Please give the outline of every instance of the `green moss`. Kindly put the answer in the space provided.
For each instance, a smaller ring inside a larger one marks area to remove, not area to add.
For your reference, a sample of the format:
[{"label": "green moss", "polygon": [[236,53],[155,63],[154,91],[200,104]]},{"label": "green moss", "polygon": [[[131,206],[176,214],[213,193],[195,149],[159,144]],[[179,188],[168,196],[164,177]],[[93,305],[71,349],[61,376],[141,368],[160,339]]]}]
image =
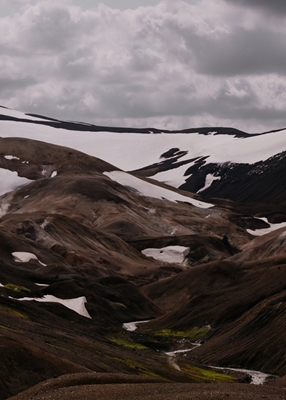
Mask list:
[{"label": "green moss", "polygon": [[166,336],[171,337],[186,338],[190,340],[194,340],[202,338],[206,336],[206,335],[209,331],[209,329],[205,327],[201,328],[195,327],[190,330],[184,331],[177,331],[168,329],[164,329],[159,331],[157,331],[153,334],[156,336]]},{"label": "green moss", "polygon": [[29,293],[31,292],[31,290],[23,286],[16,285],[11,283],[7,283],[9,284],[5,284],[4,287],[5,288],[9,290],[11,290],[18,293],[20,292],[24,292]]},{"label": "green moss", "polygon": [[128,348],[141,350],[146,349],[147,349],[147,347],[142,345],[138,343],[130,342],[122,339],[114,338],[113,338],[108,339],[112,342],[117,344]]},{"label": "green moss", "polygon": [[235,380],[236,379],[232,376],[224,373],[219,372],[190,365],[184,364],[182,365],[184,366],[180,365],[181,372],[186,374],[196,382],[210,382],[214,381],[229,382],[234,382]]},{"label": "green moss", "polygon": [[124,303],[116,302],[111,303],[117,306],[124,307],[122,308],[127,308],[126,305],[122,304]]}]

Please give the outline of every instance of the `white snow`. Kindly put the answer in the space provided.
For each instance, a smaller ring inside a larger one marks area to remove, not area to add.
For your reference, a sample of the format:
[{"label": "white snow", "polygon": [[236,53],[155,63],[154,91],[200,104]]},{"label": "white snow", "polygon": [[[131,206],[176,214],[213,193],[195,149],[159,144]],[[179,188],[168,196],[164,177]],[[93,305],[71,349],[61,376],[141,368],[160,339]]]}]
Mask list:
[{"label": "white snow", "polygon": [[85,304],[87,301],[85,296],[80,297],[72,299],[61,299],[56,297],[52,295],[46,295],[40,298],[33,298],[27,297],[21,298],[15,299],[17,298],[13,298],[14,300],[25,301],[49,302],[53,302],[61,304],[66,307],[87,318],[91,319],[91,317],[86,309]]},{"label": "white snow", "polygon": [[19,160],[21,159],[17,157],[12,155],[5,155],[4,158],[8,160],[13,160],[14,159]]},{"label": "white snow", "polygon": [[46,284],[35,283],[35,285],[42,287],[47,287],[50,285]]},{"label": "white snow", "polygon": [[141,251],[145,256],[154,258],[154,259],[165,262],[170,263],[183,263],[186,257],[189,253],[190,252],[190,248],[189,247],[177,246],[166,246],[168,247],[158,248],[148,248]]},{"label": "white snow", "polygon": [[5,286],[0,283],[0,287],[4,287]]},{"label": "white snow", "polygon": [[[101,132],[89,132],[69,131],[51,127],[13,121],[0,121],[1,137],[24,137],[48,142],[73,148],[104,160],[124,170],[132,170],[156,163],[161,162],[160,156],[172,148],[179,148],[179,150],[188,152],[180,161],[202,156],[210,155],[206,162],[211,163],[240,162],[251,163],[266,159],[286,149],[285,130],[247,138],[238,138],[228,135],[203,135],[198,133],[188,134],[175,134],[155,135],[127,133]],[[6,114],[6,110],[0,108],[0,114]],[[21,112],[19,118],[24,117]]]},{"label": "white snow", "polygon": [[205,183],[204,187],[203,187],[195,193],[197,193],[197,194],[205,190],[210,187],[215,180],[220,180],[221,178],[222,177],[217,177],[212,174],[207,174],[206,176]]},{"label": "white snow", "polygon": [[4,169],[0,168],[0,196],[6,193],[14,190],[20,187],[28,184],[32,182],[33,181],[26,178],[18,176],[17,172]]},{"label": "white snow", "polygon": [[51,175],[51,179],[52,178],[57,176],[57,171],[53,171]]},{"label": "white snow", "polygon": [[0,202],[0,218],[7,214],[7,213],[9,209],[10,205],[5,199]]},{"label": "white snow", "polygon": [[253,230],[247,229],[247,232],[254,236],[262,236],[276,230],[281,228],[286,227],[286,222],[285,222],[274,224],[269,223],[267,219],[265,218],[259,218],[266,221],[270,226],[269,228],[259,229]]},{"label": "white snow", "polygon": [[123,324],[123,328],[127,330],[128,331],[135,331],[137,329],[137,325],[140,324],[149,322],[149,320],[144,320],[146,321],[138,321],[126,323]]},{"label": "white snow", "polygon": [[158,181],[165,183],[169,185],[177,188],[184,184],[185,183],[187,178],[191,176],[191,174],[187,176],[184,176],[185,171],[191,166],[195,163],[193,161],[192,163],[175,168],[165,171],[160,172],[150,177],[151,178]]},{"label": "white snow", "polygon": [[[126,171],[132,171],[156,163],[162,162],[161,155],[173,148],[177,148],[188,153],[178,161],[188,160],[197,157],[208,156],[205,163],[217,163],[221,164],[230,162],[237,163],[254,163],[258,161],[265,160],[274,155],[286,150],[285,130],[246,138],[236,138],[230,135],[220,135],[213,132],[207,135],[197,133],[187,134],[167,134],[163,135],[107,132],[70,131],[32,123],[0,120],[1,137],[23,137],[38,140],[43,140],[49,143],[70,147],[88,154],[102,159]],[[157,174],[156,179],[173,184],[177,187],[185,181],[184,173],[190,164],[185,165],[175,170]],[[28,117],[19,112],[0,108],[0,114],[9,115],[20,118],[39,119],[41,118]]]},{"label": "white snow", "polygon": [[38,259],[36,255],[32,253],[26,252],[14,252],[12,253],[15,262],[21,262],[25,263],[31,261],[29,260],[34,259],[38,261],[42,266],[46,266],[47,265],[43,263],[39,260]]},{"label": "white snow", "polygon": [[121,184],[122,185],[132,189],[139,194],[148,197],[167,200],[175,202],[178,201],[186,202],[200,208],[209,208],[214,206],[211,204],[196,200],[190,197],[184,196],[170,190],[163,188],[142,180],[122,171],[113,171],[111,172],[104,172],[104,175],[108,176],[111,179]]}]

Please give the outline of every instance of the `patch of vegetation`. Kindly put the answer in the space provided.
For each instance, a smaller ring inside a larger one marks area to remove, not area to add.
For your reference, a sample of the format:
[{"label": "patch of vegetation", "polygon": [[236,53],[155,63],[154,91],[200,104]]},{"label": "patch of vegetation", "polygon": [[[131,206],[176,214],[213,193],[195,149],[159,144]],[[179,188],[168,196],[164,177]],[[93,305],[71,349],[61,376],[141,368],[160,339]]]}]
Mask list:
[{"label": "patch of vegetation", "polygon": [[118,302],[113,302],[111,303],[117,306],[124,307],[122,308],[127,308],[125,304]]},{"label": "patch of vegetation", "polygon": [[9,290],[11,290],[18,293],[23,292],[30,293],[31,291],[31,290],[23,286],[16,285],[11,283],[7,283],[9,284],[5,284],[4,287],[5,288]]},{"label": "patch of vegetation", "polygon": [[108,356],[106,357],[120,362],[123,363],[129,367],[133,369],[141,375],[146,376],[150,376],[160,378],[162,378],[162,376],[147,368],[143,365],[133,360],[129,359],[122,359],[115,357]]},{"label": "patch of vegetation", "polygon": [[26,315],[20,312],[8,307],[0,305],[0,311],[6,312],[17,317],[24,318],[24,319],[28,319],[30,318]]},{"label": "patch of vegetation", "polygon": [[194,382],[211,382],[215,381],[226,382],[233,382],[236,380],[233,376],[223,373],[208,369],[202,368],[195,366],[184,364],[185,365],[180,365],[180,368],[182,373],[186,373]]},{"label": "patch of vegetation", "polygon": [[156,336],[165,336],[175,338],[185,338],[191,340],[195,340],[200,339],[206,336],[209,331],[210,330],[206,327],[200,328],[199,327],[195,327],[190,330],[184,331],[177,331],[169,329],[165,329],[158,331],[154,332],[155,337]]},{"label": "patch of vegetation", "polygon": [[128,348],[142,350],[147,349],[147,347],[141,344],[127,341],[122,339],[116,338],[110,338],[109,340],[112,342],[117,344]]}]

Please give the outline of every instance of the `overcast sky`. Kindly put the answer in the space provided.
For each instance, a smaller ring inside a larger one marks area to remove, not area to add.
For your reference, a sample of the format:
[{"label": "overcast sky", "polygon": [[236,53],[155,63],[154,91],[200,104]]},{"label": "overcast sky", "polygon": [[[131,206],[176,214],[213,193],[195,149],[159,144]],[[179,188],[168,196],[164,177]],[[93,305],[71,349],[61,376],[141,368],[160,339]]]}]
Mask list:
[{"label": "overcast sky", "polygon": [[286,0],[102,0],[0,0],[0,105],[26,112],[41,114],[56,118],[108,125],[178,129],[202,126],[230,126],[250,132],[256,132],[286,127]]}]

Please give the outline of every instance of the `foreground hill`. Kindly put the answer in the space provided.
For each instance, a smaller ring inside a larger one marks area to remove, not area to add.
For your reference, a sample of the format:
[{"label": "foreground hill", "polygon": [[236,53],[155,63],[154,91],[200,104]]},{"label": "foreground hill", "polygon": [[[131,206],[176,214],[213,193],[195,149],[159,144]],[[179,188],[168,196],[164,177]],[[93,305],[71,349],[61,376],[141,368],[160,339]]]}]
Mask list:
[{"label": "foreground hill", "polygon": [[[248,389],[232,382],[270,382],[286,374],[286,362],[284,353],[285,307],[285,282],[286,260],[284,253],[285,230],[283,204],[237,204],[229,200],[207,199],[143,176],[142,172],[127,173],[121,169],[120,160],[128,159],[134,135],[139,138],[167,137],[165,151],[170,145],[174,135],[143,135],[135,134],[90,132],[86,138],[73,133],[70,148],[66,135],[71,132],[43,124],[39,117],[14,115],[8,110],[1,121],[0,160],[0,342],[1,351],[0,399],[5,399],[48,379],[53,379],[16,398],[41,398],[46,389],[45,398],[94,398],[94,390],[100,390],[101,398],[140,398],[140,387],[144,384],[145,398],[154,390],[163,392],[156,398],[171,398],[175,389],[184,399],[192,389],[195,397],[199,387],[187,385],[197,383],[215,383],[209,387],[201,386],[207,399],[229,394],[233,398],[258,398],[263,389]],[[224,137],[228,140],[251,140],[257,138],[231,132],[231,136],[196,134],[196,138]],[[109,151],[109,157],[103,160],[79,151],[89,146],[89,153]],[[279,389],[264,389],[266,393],[284,397],[284,378]],[[160,157],[161,148],[149,148],[146,159]],[[117,384],[136,382],[136,386],[117,386]],[[139,325],[126,323],[151,320]],[[170,386],[166,382],[177,382],[179,386]],[[65,146],[57,145],[57,140],[66,142]],[[172,151],[162,158],[172,158]],[[98,134],[99,142],[91,140]],[[113,153],[114,165],[109,161]],[[248,397],[241,397],[246,389]],[[117,391],[123,393],[115,397]]]}]

